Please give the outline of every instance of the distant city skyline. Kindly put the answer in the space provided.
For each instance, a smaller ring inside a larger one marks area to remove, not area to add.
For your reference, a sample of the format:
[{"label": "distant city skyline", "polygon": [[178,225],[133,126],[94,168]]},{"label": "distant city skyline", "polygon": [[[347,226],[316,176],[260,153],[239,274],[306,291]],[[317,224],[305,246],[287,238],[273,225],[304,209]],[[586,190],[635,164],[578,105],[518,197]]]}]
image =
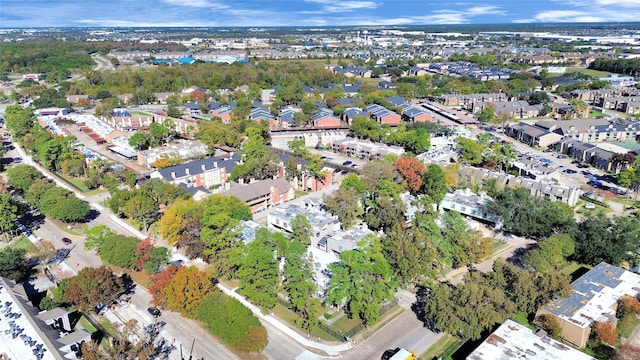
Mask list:
[{"label": "distant city skyline", "polygon": [[99,1],[78,0],[0,0],[0,28],[59,27],[186,27],[194,26],[221,27],[241,26],[246,27],[305,26],[396,25],[497,24],[599,22],[637,22],[640,18],[640,0],[495,0],[491,1],[479,0],[442,1],[420,0],[247,0],[118,0]]}]

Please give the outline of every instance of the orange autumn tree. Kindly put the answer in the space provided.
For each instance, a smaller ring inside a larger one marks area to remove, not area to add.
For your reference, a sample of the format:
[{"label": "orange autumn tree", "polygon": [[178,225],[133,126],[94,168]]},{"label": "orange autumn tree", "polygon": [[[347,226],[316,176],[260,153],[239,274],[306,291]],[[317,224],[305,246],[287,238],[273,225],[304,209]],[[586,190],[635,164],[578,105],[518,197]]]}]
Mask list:
[{"label": "orange autumn tree", "polygon": [[603,343],[608,344],[613,346],[618,337],[618,334],[613,324],[608,322],[594,322],[593,329],[595,333],[595,338],[599,341]]},{"label": "orange autumn tree", "polygon": [[395,161],[394,165],[395,169],[399,172],[404,180],[406,187],[410,192],[415,194],[421,188],[423,183],[422,176],[425,172],[426,169],[424,164],[415,158],[407,156],[402,156]]},{"label": "orange autumn tree", "polygon": [[139,271],[143,270],[144,264],[147,261],[151,258],[151,253],[154,248],[154,241],[150,238],[146,238],[138,243],[134,260],[135,265],[135,269]]},{"label": "orange autumn tree", "polygon": [[209,273],[200,270],[192,266],[180,270],[171,280],[168,285],[163,289],[166,297],[166,308],[180,313],[189,318],[196,318],[198,309],[203,298],[215,289],[213,279]]},{"label": "orange autumn tree", "polygon": [[149,292],[152,298],[151,301],[152,305],[159,307],[166,307],[167,303],[167,297],[164,290],[178,272],[185,268],[176,265],[167,267],[164,271],[150,277],[150,283],[148,287]]}]

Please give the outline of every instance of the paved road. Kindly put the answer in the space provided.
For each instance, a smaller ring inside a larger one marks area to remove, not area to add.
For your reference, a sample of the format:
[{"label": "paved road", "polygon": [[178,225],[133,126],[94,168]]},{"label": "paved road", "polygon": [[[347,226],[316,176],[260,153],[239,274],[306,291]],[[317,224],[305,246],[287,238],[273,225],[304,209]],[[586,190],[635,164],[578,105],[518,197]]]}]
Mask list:
[{"label": "paved road", "polygon": [[[196,322],[186,319],[175,313],[167,312],[161,317],[168,324],[163,331],[163,336],[168,339],[175,339],[179,342],[188,343],[190,348],[191,341],[196,338],[196,343],[193,354],[195,359],[203,358],[208,359],[236,359],[235,355],[200,328]],[[34,230],[37,235],[52,242],[55,248],[67,247],[72,249],[65,263],[75,272],[86,266],[97,267],[103,265],[95,251],[84,251],[83,236],[75,236],[60,228],[52,221],[45,219],[44,223]],[[144,288],[138,287],[131,298],[132,306],[127,310],[123,309],[121,315],[125,320],[136,318],[141,325],[151,322],[149,314],[144,315],[149,304],[150,296]],[[95,203],[91,203],[93,209],[100,209],[98,217],[86,224],[90,227],[102,224],[119,233],[131,235],[131,231],[112,219],[110,211]],[[20,163],[35,165],[29,157],[22,155]],[[63,236],[72,239],[72,245],[67,246],[62,241]],[[15,157],[21,156],[16,151],[7,156]],[[174,357],[179,360],[179,355]]]},{"label": "paved road", "polygon": [[[193,351],[192,355],[194,359],[237,359],[237,356],[230,351],[207,333],[196,321],[185,319],[179,314],[171,311],[163,310],[161,316],[156,320],[165,322],[166,324],[161,331],[160,335],[169,341],[175,344],[176,349],[171,354],[171,359],[180,359],[179,345],[182,344],[183,354],[187,358],[193,342]],[[113,311],[125,320],[135,318],[141,326],[148,325],[154,321],[153,317],[147,312],[151,298],[147,291],[138,286],[131,299],[130,304],[123,308]]]}]

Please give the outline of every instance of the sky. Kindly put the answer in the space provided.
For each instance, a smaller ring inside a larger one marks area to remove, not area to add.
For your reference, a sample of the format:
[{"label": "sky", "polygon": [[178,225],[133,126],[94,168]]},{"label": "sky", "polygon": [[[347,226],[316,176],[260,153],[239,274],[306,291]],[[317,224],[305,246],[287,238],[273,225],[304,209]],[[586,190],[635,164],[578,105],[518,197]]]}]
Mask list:
[{"label": "sky", "polygon": [[422,0],[102,0],[0,0],[0,28],[50,27],[176,27],[193,26],[217,27],[332,26],[363,25],[426,25],[471,24],[547,23],[584,22],[640,22],[640,0],[452,0],[448,1]]}]

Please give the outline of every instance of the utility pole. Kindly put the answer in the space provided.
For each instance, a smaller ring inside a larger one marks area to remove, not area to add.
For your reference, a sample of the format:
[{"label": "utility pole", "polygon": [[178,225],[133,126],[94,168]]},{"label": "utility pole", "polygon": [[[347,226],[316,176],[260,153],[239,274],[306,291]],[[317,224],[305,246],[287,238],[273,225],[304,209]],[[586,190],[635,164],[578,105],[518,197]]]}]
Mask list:
[{"label": "utility pole", "polygon": [[[192,354],[195,343],[195,339],[193,339],[192,345],[190,351],[188,360],[193,360]],[[182,350],[182,344],[180,341],[180,354],[181,360],[186,360],[183,355]]]}]

